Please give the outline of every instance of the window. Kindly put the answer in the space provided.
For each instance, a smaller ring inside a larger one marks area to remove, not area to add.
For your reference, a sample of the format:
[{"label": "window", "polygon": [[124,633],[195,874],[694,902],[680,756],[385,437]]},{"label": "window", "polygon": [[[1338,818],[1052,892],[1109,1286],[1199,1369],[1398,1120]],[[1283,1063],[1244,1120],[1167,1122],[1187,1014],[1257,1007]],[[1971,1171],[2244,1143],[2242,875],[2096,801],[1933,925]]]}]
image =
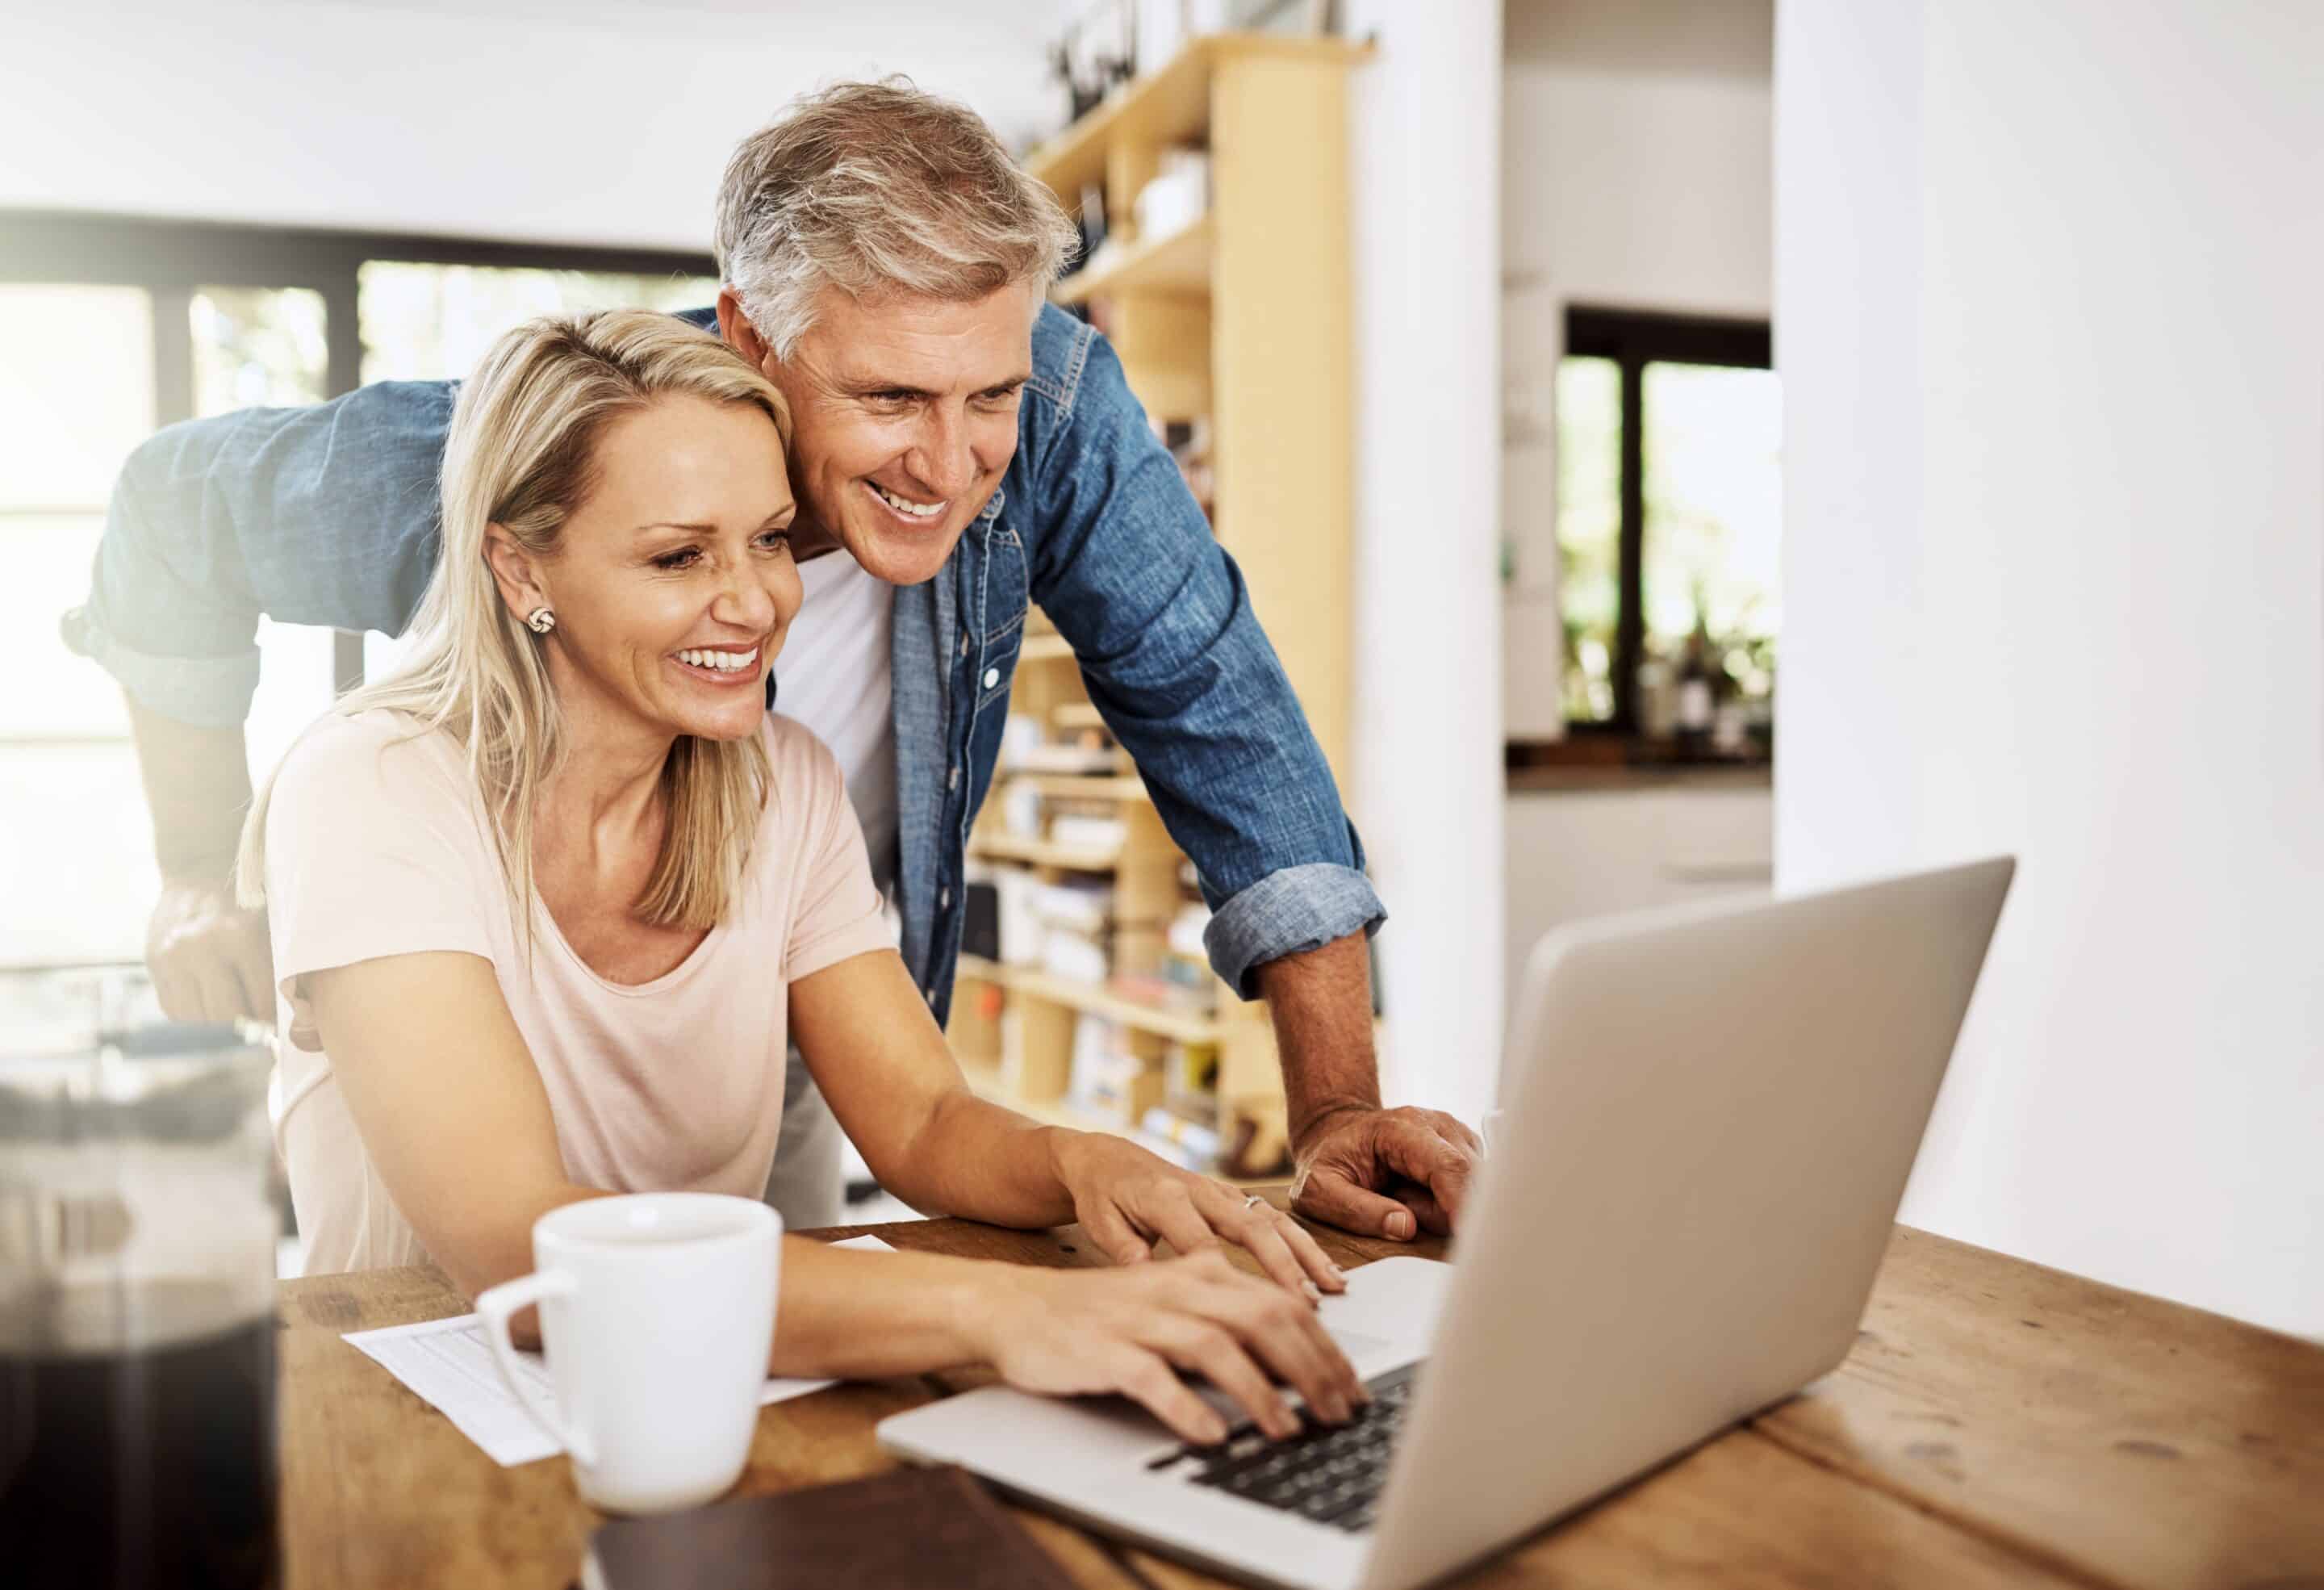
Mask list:
[{"label": "window", "polygon": [[1571,727],[1736,757],[1765,754],[1771,744],[1776,636],[1780,626],[1780,395],[1766,325],[1581,309],[1568,310],[1566,350],[1556,374],[1557,533],[1561,557],[1560,611],[1565,633],[1564,713]]},{"label": "window", "polygon": [[[104,670],[63,646],[60,616],[85,598],[114,478],[127,453],[161,424],[251,406],[310,404],[374,377],[460,374],[505,327],[535,314],[627,304],[660,309],[707,306],[716,296],[713,263],[696,254],[523,245],[14,211],[0,217],[9,242],[0,273],[0,541],[12,577],[0,589],[0,669],[26,687],[0,695],[0,1045],[16,1050],[87,1044],[96,1024],[150,1018],[152,1002],[137,969],[157,885],[150,827],[119,689]],[[364,670],[361,637],[268,623],[260,626],[261,682],[247,729],[254,778],[263,778],[294,735]]]}]

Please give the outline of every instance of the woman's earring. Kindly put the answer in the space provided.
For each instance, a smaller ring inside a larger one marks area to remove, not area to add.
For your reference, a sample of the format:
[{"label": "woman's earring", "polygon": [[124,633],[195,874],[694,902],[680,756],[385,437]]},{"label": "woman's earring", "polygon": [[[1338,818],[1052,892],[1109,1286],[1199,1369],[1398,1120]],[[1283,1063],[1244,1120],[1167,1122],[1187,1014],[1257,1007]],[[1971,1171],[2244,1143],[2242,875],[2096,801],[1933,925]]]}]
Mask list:
[{"label": "woman's earring", "polygon": [[527,625],[534,633],[546,634],[555,628],[556,615],[550,608],[545,605],[535,609],[524,619]]}]

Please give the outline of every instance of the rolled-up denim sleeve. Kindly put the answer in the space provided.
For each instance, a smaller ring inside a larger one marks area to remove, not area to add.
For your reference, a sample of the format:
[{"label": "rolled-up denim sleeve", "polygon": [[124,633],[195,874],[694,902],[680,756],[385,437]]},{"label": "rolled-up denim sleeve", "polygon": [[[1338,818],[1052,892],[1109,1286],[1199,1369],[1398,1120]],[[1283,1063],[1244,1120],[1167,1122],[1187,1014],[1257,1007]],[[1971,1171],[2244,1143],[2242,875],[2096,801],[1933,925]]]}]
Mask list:
[{"label": "rolled-up denim sleeve", "polygon": [[[66,644],[104,667],[141,706],[165,717],[203,727],[230,727],[245,720],[261,670],[254,636],[261,610],[240,571],[238,557],[218,568],[217,547],[206,560],[190,546],[169,544],[157,535],[147,510],[149,492],[136,455],[116,482],[94,563],[88,602],[64,615],[62,629]],[[194,571],[205,561],[210,565],[207,579]]]},{"label": "rolled-up denim sleeve", "polygon": [[438,542],[438,475],[455,391],[449,383],[383,383],[310,409],[258,409],[170,426],[137,448],[117,478],[92,569],[89,598],[64,617],[66,643],[106,668],[143,707],[169,718],[200,726],[232,727],[244,719],[260,675],[255,632],[261,615],[286,623],[400,633],[432,570]]},{"label": "rolled-up denim sleeve", "polygon": [[1213,968],[1247,999],[1257,997],[1256,973],[1259,967],[1285,957],[1314,949],[1360,930],[1372,936],[1386,920],[1386,911],[1367,875],[1356,868],[1321,862],[1286,867],[1238,893],[1214,911],[1204,937]]},{"label": "rolled-up denim sleeve", "polygon": [[1282,666],[1261,628],[1239,568],[1218,542],[1169,455],[1154,436],[1105,339],[1090,332],[1052,428],[1040,437],[1041,538],[1033,559],[1033,593],[1076,652],[1093,704],[1136,763],[1167,829],[1193,863],[1213,914],[1204,940],[1213,969],[1245,998],[1256,997],[1258,967],[1359,931],[1376,932],[1387,915],[1364,871],[1362,849],[1330,770]]}]

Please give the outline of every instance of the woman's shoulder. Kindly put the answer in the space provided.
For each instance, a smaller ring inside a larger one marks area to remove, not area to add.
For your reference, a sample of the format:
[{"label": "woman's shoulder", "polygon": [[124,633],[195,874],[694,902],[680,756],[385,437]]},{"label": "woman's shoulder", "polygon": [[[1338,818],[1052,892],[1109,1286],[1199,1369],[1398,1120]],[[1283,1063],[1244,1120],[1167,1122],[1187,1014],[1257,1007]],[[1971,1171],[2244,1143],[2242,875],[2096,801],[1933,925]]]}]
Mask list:
[{"label": "woman's shoulder", "polygon": [[466,806],[466,757],[454,737],[404,713],[386,708],[372,708],[352,714],[329,712],[303,732],[285,754],[276,779],[276,802],[305,795],[331,801],[383,802],[408,811],[416,806],[449,803]]},{"label": "woman's shoulder", "polygon": [[774,789],[779,792],[805,780],[816,785],[835,788],[844,793],[844,777],[835,754],[811,729],[793,719],[770,712],[765,717],[761,736],[774,776]]}]

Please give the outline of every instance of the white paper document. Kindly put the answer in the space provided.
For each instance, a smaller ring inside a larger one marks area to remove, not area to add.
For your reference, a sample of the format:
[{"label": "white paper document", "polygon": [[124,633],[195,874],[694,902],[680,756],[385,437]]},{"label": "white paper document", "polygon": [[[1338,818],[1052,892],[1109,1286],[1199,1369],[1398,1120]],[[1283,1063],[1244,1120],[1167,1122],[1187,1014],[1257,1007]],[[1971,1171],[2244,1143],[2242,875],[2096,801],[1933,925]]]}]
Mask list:
[{"label": "white paper document", "polygon": [[[563,1447],[535,1423],[508,1389],[496,1366],[479,1317],[473,1313],[424,1323],[346,1334],[343,1338],[388,1370],[405,1386],[440,1411],[499,1465],[507,1467],[558,1455]],[[835,1381],[770,1377],[764,1382],[760,1401],[764,1406],[825,1389]],[[541,1354],[519,1353],[520,1368],[548,1402],[555,1402],[552,1381]],[[866,1235],[832,1244],[840,1248],[895,1252],[879,1237]]]}]

